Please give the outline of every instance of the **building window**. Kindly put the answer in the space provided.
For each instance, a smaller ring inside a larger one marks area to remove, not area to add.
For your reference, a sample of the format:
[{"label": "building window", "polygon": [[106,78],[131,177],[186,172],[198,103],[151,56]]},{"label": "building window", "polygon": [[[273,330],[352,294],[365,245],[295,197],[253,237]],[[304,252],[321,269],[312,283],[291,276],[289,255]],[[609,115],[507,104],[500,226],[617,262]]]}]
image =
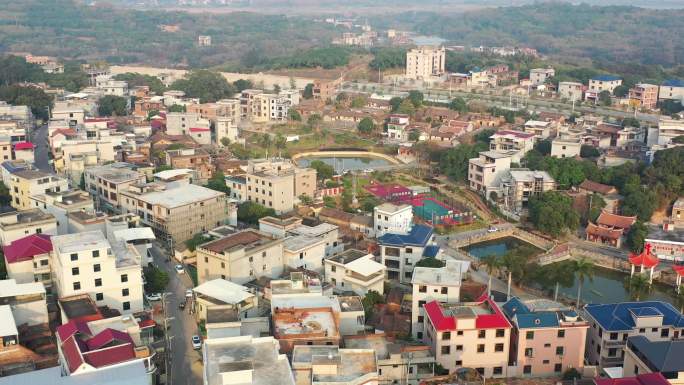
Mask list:
[{"label": "building window", "polygon": [[502,371],[502,367],[498,366],[500,367],[494,367],[493,370],[493,375],[501,375],[503,370]]},{"label": "building window", "polygon": [[550,360],[544,360],[541,362],[545,365],[549,364],[550,362]]},{"label": "building window", "polygon": [[262,258],[265,258],[266,256],[266,252],[264,252],[266,251],[262,252]]},{"label": "building window", "polygon": [[441,349],[441,353],[442,355],[446,355],[450,354],[450,346],[442,346]]},{"label": "building window", "polygon": [[96,278],[94,281],[96,287],[98,287],[102,286],[102,279],[100,278]]},{"label": "building window", "polygon": [[618,333],[610,333],[609,339],[612,340],[617,340],[618,338]]},{"label": "building window", "polygon": [[441,290],[441,294],[448,294],[448,287],[442,287]]},{"label": "building window", "polygon": [[94,264],[93,267],[93,271],[95,272],[99,272],[101,271],[101,267],[100,264]]},{"label": "building window", "polygon": [[96,301],[102,301],[103,299],[103,293],[96,293]]},{"label": "building window", "polygon": [[128,282],[128,275],[126,274],[122,274],[121,277],[121,282],[123,283]]},{"label": "building window", "polygon": [[563,355],[564,353],[564,347],[562,346],[557,346],[556,349],[556,355]]},{"label": "building window", "polygon": [[484,369],[483,367],[479,367],[475,369],[477,370],[476,371],[482,376],[484,376]]},{"label": "building window", "polygon": [[498,343],[496,344],[495,345],[495,352],[503,352],[504,350],[504,344],[502,343]]},{"label": "building window", "polygon": [[464,332],[462,330],[458,330],[460,331],[457,331],[457,336],[463,336]]},{"label": "building window", "polygon": [[442,340],[450,340],[451,336],[450,332],[443,332],[442,335]]},{"label": "building window", "polygon": [[419,292],[424,293],[427,291],[427,287],[424,285],[420,285],[419,288]]},{"label": "building window", "polygon": [[424,316],[418,316],[417,321],[419,323],[423,323],[424,321]]},{"label": "building window", "polygon": [[456,345],[456,350],[458,351],[462,351],[463,349],[463,345]]},{"label": "building window", "polygon": [[562,371],[562,364],[560,363],[556,363],[554,366],[554,372],[559,373]]},{"label": "building window", "polygon": [[129,310],[130,310],[130,302],[126,301],[128,302],[123,302],[122,306],[124,311]]},{"label": "building window", "polygon": [[479,330],[478,333],[478,338],[483,339],[481,338],[486,338],[486,330]]},{"label": "building window", "polygon": [[74,282],[73,285],[73,290],[80,290],[81,288],[80,282]]},{"label": "building window", "polygon": [[485,345],[483,344],[478,344],[477,347],[477,352],[480,353],[484,353],[485,351]]},{"label": "building window", "polygon": [[531,340],[534,339],[534,331],[527,331],[526,334],[526,338],[527,340]]},{"label": "building window", "polygon": [[410,254],[412,254],[412,248],[406,248],[405,251],[405,253]]},{"label": "building window", "polygon": [[76,253],[72,253],[70,256],[71,261],[77,261],[78,259],[78,254]]},{"label": "building window", "polygon": [[421,332],[417,332],[417,339],[420,339],[418,340],[422,339],[423,335],[423,333]]},{"label": "building window", "polygon": [[128,288],[124,288],[123,290],[122,288],[122,296],[125,297],[129,296],[129,290]]},{"label": "building window", "polygon": [[531,374],[532,369],[531,365],[525,365],[523,369],[523,373],[526,374]]},{"label": "building window", "polygon": [[496,329],[496,337],[504,337],[505,335],[505,330],[503,329]]},{"label": "building window", "polygon": [[223,262],[221,262],[221,268],[225,268],[225,263]]},{"label": "building window", "polygon": [[79,268],[77,267],[73,267],[72,270],[72,275],[76,276],[79,275]]},{"label": "building window", "polygon": [[526,348],[525,351],[525,357],[533,357],[533,348]]},{"label": "building window", "polygon": [[456,366],[462,366],[462,360],[456,360],[455,363]]},{"label": "building window", "polygon": [[642,334],[646,332],[646,329],[644,328],[640,328],[639,331],[640,334]]},{"label": "building window", "polygon": [[668,337],[669,335],[669,329],[664,328],[662,329],[661,330],[661,337]]},{"label": "building window", "polygon": [[336,272],[336,267],[335,265],[331,265],[331,272]]},{"label": "building window", "polygon": [[565,336],[565,330],[561,329],[559,331],[558,329],[557,336],[559,338],[564,338]]},{"label": "building window", "polygon": [[92,253],[92,257],[95,258],[99,257],[100,253],[99,255],[99,250],[93,250]]},{"label": "building window", "polygon": [[253,262],[253,257],[250,256],[249,258],[249,262]]}]

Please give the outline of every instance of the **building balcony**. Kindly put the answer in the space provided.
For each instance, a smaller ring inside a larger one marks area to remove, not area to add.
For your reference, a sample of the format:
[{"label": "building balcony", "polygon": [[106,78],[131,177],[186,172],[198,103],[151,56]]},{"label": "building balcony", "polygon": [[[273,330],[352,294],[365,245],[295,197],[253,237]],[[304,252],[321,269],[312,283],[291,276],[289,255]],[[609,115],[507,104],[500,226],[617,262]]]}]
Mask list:
[{"label": "building balcony", "polygon": [[625,345],[625,341],[621,340],[604,340],[604,346],[607,347],[621,347]]},{"label": "building balcony", "polygon": [[609,367],[622,365],[624,361],[624,357],[602,357],[601,356],[600,361],[601,366]]}]

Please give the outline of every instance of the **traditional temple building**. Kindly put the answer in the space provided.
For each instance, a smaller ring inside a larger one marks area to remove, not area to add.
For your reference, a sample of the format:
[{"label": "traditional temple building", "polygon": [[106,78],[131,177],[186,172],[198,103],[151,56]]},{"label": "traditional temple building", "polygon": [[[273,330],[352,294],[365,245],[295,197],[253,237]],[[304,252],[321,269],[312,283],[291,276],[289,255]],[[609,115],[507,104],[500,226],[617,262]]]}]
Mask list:
[{"label": "traditional temple building", "polygon": [[624,236],[636,221],[636,216],[623,216],[611,213],[605,210],[603,210],[597,219],[596,224],[589,222],[586,229],[586,239],[591,242],[607,244],[614,247],[620,247]]}]

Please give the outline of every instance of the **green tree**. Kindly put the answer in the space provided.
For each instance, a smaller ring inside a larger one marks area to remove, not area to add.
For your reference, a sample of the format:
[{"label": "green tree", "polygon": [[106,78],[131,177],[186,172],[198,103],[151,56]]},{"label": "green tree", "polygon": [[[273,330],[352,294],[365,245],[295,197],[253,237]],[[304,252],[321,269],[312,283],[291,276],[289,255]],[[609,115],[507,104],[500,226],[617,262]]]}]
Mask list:
[{"label": "green tree", "polygon": [[600,194],[592,194],[590,197],[589,202],[587,206],[587,209],[582,218],[584,223],[589,222],[595,223],[598,217],[606,206],[606,202]]},{"label": "green tree", "polygon": [[449,108],[452,110],[457,111],[460,113],[467,113],[468,109],[466,101],[461,97],[457,97],[453,99],[452,99],[449,104]]},{"label": "green tree", "polygon": [[545,279],[553,282],[554,288],[554,301],[558,301],[558,296],[560,285],[567,288],[572,286],[574,282],[574,263],[570,261],[566,261],[564,262],[556,263],[545,266],[546,268],[542,270]]},{"label": "green tree", "polygon": [[127,98],[111,95],[107,95],[98,99],[98,114],[101,116],[123,116],[127,115]]},{"label": "green tree", "polygon": [[645,240],[648,234],[648,229],[646,225],[641,221],[637,221],[630,229],[627,234],[626,241],[627,246],[633,253],[639,253],[643,252]]},{"label": "green tree", "polygon": [[408,137],[409,141],[411,141],[415,142],[419,140],[421,134],[419,130],[413,130],[409,132],[409,136]]},{"label": "green tree", "polygon": [[580,150],[580,157],[585,158],[596,158],[600,156],[600,153],[598,149],[593,146],[589,145],[586,145],[582,144]]},{"label": "green tree", "polygon": [[374,57],[369,64],[369,67],[374,70],[384,70],[394,68],[404,68],[406,64],[406,48],[380,47],[376,47],[370,50]]},{"label": "green tree", "polygon": [[396,111],[397,113],[402,114],[410,115],[410,116],[414,115],[416,110],[414,104],[408,99],[404,99],[399,106],[399,107]]},{"label": "green tree", "polygon": [[579,216],[572,206],[572,199],[568,196],[560,192],[552,191],[543,193],[540,197],[531,197],[529,201],[529,220],[539,230],[552,236],[557,237],[567,230],[575,230],[579,225]]},{"label": "green tree", "polygon": [[368,135],[369,134],[374,130],[375,126],[375,125],[372,119],[368,117],[365,117],[358,123],[357,128],[360,133]]},{"label": "green tree", "polygon": [[420,259],[415,265],[415,267],[442,268],[441,267],[445,266],[445,262],[441,260],[437,259],[433,257],[427,257]]},{"label": "green tree", "polygon": [[317,179],[321,180],[325,180],[333,178],[334,172],[334,167],[320,160],[312,160],[309,166],[310,167],[316,170],[317,174]]},{"label": "green tree", "polygon": [[157,166],[154,170],[154,173],[158,173],[164,171],[172,170],[173,168],[169,165],[167,165],[163,164],[165,165],[161,165]]},{"label": "green tree", "polygon": [[254,88],[254,84],[251,80],[243,79],[239,79],[235,81],[234,80],[233,85],[238,93],[244,91],[242,90],[250,89]]},{"label": "green tree", "polygon": [[194,70],[186,75],[183,79],[180,79],[171,84],[170,89],[179,90],[185,92],[186,97],[199,98],[201,103],[214,102],[221,99],[232,97],[238,90],[219,73],[206,70]]},{"label": "green tree", "polygon": [[578,286],[576,308],[578,309],[580,308],[581,294],[581,290],[584,283],[587,279],[591,282],[593,282],[595,264],[587,258],[582,257],[582,258],[573,261],[574,265],[573,270],[578,281]]},{"label": "green tree", "polygon": [[175,104],[168,107],[167,111],[170,112],[176,112],[185,113],[186,111],[186,107],[185,105],[181,105]]},{"label": "green tree", "polygon": [[582,374],[576,369],[575,368],[571,368],[563,372],[562,379],[562,380],[567,381],[572,381],[576,379],[578,380],[582,378]]},{"label": "green tree", "polygon": [[8,86],[0,86],[0,100],[5,101],[10,104],[17,105],[24,105],[29,107],[35,117],[45,120],[48,120],[48,107],[51,107],[53,103],[53,98],[41,89],[36,87],[25,87],[14,85],[10,85]]},{"label": "green tree", "polygon": [[309,205],[313,204],[313,200],[310,196],[301,194],[299,197],[298,197],[302,205],[308,206]]},{"label": "green tree", "polygon": [[375,305],[378,304],[385,303],[385,298],[375,290],[369,290],[366,294],[362,299],[362,304],[364,308],[365,318],[368,319],[372,316]]},{"label": "green tree", "polygon": [[312,99],[313,97],[313,92],[314,84],[310,83],[308,83],[305,87],[302,95],[304,99]]},{"label": "green tree", "polygon": [[639,127],[642,125],[641,124],[638,119],[631,117],[627,117],[622,120],[621,125],[623,127]]},{"label": "green tree", "polygon": [[297,121],[301,122],[302,121],[302,117],[300,113],[295,109],[294,108],[290,108],[288,111],[288,119],[292,121]]},{"label": "green tree", "polygon": [[282,155],[282,151],[286,148],[287,143],[287,139],[280,133],[278,133],[275,138],[274,140],[274,144],[275,148],[278,150],[280,156]]},{"label": "green tree", "polygon": [[551,150],[552,144],[550,140],[546,139],[538,141],[533,148],[543,155],[546,156],[551,154]]},{"label": "green tree", "polygon": [[222,171],[217,170],[208,181],[207,185],[204,187],[217,191],[222,192],[226,194],[230,194],[230,188],[226,185],[225,181],[225,177]]},{"label": "green tree", "polygon": [[421,92],[416,90],[412,90],[410,91],[409,92],[408,97],[407,97],[416,109],[421,107],[423,104],[424,98],[424,94]]},{"label": "green tree", "polygon": [[466,144],[462,144],[456,147],[443,152],[439,160],[440,168],[441,172],[453,180],[459,181],[463,181],[467,180],[468,172],[468,163],[469,159],[474,158],[478,156],[479,151],[485,151],[488,147],[487,145],[480,143],[474,145]]},{"label": "green tree", "polygon": [[320,125],[323,120],[321,116],[322,115],[320,115],[316,113],[312,113],[307,119],[307,125],[313,129],[316,130],[318,129]]},{"label": "green tree", "polygon": [[[129,72],[115,75],[114,80],[125,81],[128,83],[129,88],[132,88],[142,86],[147,86],[152,93],[158,95],[162,95],[166,88],[166,87],[158,77],[150,75]],[[87,83],[87,77],[86,80]]]},{"label": "green tree", "polygon": [[629,293],[632,300],[637,302],[641,300],[641,298],[649,293],[651,289],[651,285],[648,277],[644,274],[638,273],[630,277],[626,277],[624,283],[624,287]]},{"label": "green tree", "polygon": [[609,91],[601,91],[598,96],[598,100],[601,105],[605,106],[609,106],[613,103],[612,102],[611,96]]},{"label": "green tree", "polygon": [[336,199],[330,196],[325,196],[324,198],[323,196],[323,200],[325,207],[330,208],[336,208],[337,206],[337,205],[335,200]]},{"label": "green tree", "polygon": [[[86,187],[85,179],[84,174],[85,173],[81,173],[79,185],[79,188],[83,191],[85,191]],[[10,199],[11,201],[11,198]]]},{"label": "green tree", "polygon": [[361,108],[365,106],[367,102],[366,98],[362,96],[357,96],[353,98],[350,104],[351,108]]},{"label": "green tree", "polygon": [[220,140],[221,145],[225,147],[229,147],[231,143],[230,139],[227,137],[222,137]]},{"label": "green tree", "polygon": [[238,220],[250,224],[254,225],[258,224],[259,219],[268,216],[273,216],[276,214],[274,209],[270,208],[267,208],[254,202],[248,201],[243,203],[238,206]]},{"label": "green tree", "polygon": [[393,97],[389,100],[389,104],[391,108],[391,112],[397,112],[403,100],[401,97]]},{"label": "green tree", "polygon": [[481,263],[485,268],[487,272],[488,276],[488,283],[487,292],[488,296],[491,296],[492,281],[494,273],[500,269],[502,265],[500,258],[496,255],[489,255],[481,259]]},{"label": "green tree", "polygon": [[202,233],[197,233],[192,236],[193,237],[185,241],[185,244],[189,251],[194,252],[198,246],[208,242],[213,238]]},{"label": "green tree", "polygon": [[169,282],[169,275],[164,271],[151,264],[145,268],[144,273],[146,282],[145,287],[147,292],[155,293],[159,293],[164,292]]},{"label": "green tree", "polygon": [[627,96],[627,95],[629,91],[629,87],[623,84],[616,87],[613,91],[613,95],[621,98]]}]

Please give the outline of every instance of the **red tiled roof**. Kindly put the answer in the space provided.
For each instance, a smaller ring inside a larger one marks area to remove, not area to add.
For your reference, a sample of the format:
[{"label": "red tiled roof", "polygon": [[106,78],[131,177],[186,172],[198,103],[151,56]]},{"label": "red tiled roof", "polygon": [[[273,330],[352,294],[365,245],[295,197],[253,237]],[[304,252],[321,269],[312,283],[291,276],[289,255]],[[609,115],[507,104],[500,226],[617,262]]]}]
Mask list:
[{"label": "red tiled roof", "polygon": [[141,320],[138,324],[141,329],[150,327],[154,327],[156,324],[156,322],[154,320],[150,319],[144,319],[146,320]]},{"label": "red tiled roof", "polygon": [[646,243],[643,250],[641,254],[631,254],[629,258],[629,262],[634,265],[642,266],[646,268],[649,268],[657,266],[659,262],[658,258],[651,253],[651,245],[648,243]]},{"label": "red tiled roof", "polygon": [[[476,315],[475,327],[478,329],[503,328],[511,328],[510,324],[498,307],[491,298],[482,297],[478,300],[478,304],[486,303],[492,310],[492,314],[480,314]],[[447,316],[443,313],[441,305],[438,301],[432,301],[424,305],[425,311],[436,330],[441,331],[445,331],[456,330],[458,326],[458,316]]]},{"label": "red tiled roof", "polygon": [[83,120],[85,121],[83,122],[88,123],[107,122],[108,122],[112,119],[106,118],[88,118]]},{"label": "red tiled roof", "polygon": [[622,216],[610,213],[604,210],[603,209],[597,220],[597,224],[600,226],[607,227],[617,228],[625,230],[629,229],[636,221],[636,216]]},{"label": "red tiled roof", "polygon": [[673,269],[675,272],[676,273],[681,276],[684,276],[684,265],[673,265]]},{"label": "red tiled roof", "polygon": [[27,142],[29,141],[25,142],[17,142],[14,146],[15,150],[23,150],[34,149],[34,144],[31,142]]},{"label": "red tiled roof", "polygon": [[89,364],[97,368],[128,361],[136,358],[134,348],[132,343],[126,343],[111,347],[82,353],[84,360]]},{"label": "red tiled roof", "polygon": [[61,128],[63,129],[58,129],[54,131],[53,131],[51,136],[55,136],[58,134],[62,134],[66,136],[72,136],[76,135],[76,131],[72,129],[68,128]]},{"label": "red tiled roof", "polygon": [[584,189],[589,191],[596,192],[602,194],[608,194],[616,192],[615,187],[608,185],[603,184],[586,179],[579,185],[579,189]]},{"label": "red tiled roof", "polygon": [[76,321],[72,320],[67,323],[59,326],[58,325],[56,332],[62,342],[66,341],[69,338],[78,332],[85,335],[91,335],[91,332],[86,322]]},{"label": "red tiled roof", "polygon": [[191,133],[192,132],[206,132],[211,130],[208,128],[194,127],[189,129]]},{"label": "red tiled roof", "polygon": [[131,337],[126,333],[116,330],[108,328],[86,341],[86,344],[89,350],[94,350],[99,349],[113,341],[117,341],[125,343],[132,343]]},{"label": "red tiled roof", "polygon": [[8,245],[3,247],[3,250],[7,263],[13,263],[31,260],[34,256],[48,253],[52,251],[52,244],[50,240],[50,235],[42,234],[35,234],[13,241]]},{"label": "red tiled roof", "polygon": [[76,341],[73,336],[62,343],[61,348],[64,357],[67,362],[67,365],[70,373],[72,373],[78,369],[84,362],[83,358],[81,355],[80,350]]},{"label": "red tiled roof", "polygon": [[655,373],[650,373],[638,375],[635,377],[629,377],[612,379],[608,378],[596,378],[594,381],[595,385],[671,385],[661,373],[657,372]]},{"label": "red tiled roof", "polygon": [[619,239],[623,234],[623,229],[615,229],[604,227],[598,226],[590,222],[589,222],[586,229],[587,234],[598,236],[604,238],[615,239]]}]

